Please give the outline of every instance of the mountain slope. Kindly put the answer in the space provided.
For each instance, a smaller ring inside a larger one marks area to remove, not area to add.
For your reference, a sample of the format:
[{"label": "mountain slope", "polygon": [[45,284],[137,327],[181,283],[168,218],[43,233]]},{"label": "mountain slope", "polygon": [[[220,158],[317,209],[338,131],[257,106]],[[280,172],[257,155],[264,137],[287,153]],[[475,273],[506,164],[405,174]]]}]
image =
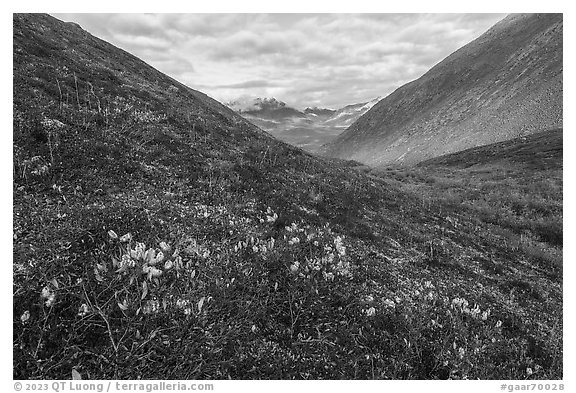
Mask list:
[{"label": "mountain slope", "polygon": [[339,127],[347,127],[355,121],[370,109],[376,104],[378,103],[381,98],[381,96],[370,101],[361,103],[353,104],[348,105],[342,108],[336,110],[334,114],[329,118],[325,120],[325,123]]},{"label": "mountain slope", "polygon": [[385,178],[350,171],[354,163],[318,158],[276,140],[210,98],[167,77],[135,57],[95,37],[78,27],[44,15],[13,15],[13,93],[13,375],[15,379],[70,379],[75,370],[84,379],[350,379],[525,378],[527,366],[536,372],[529,378],[554,379],[562,378],[562,270],[558,236],[525,245],[528,236],[536,237],[550,219],[549,210],[537,209],[530,222],[508,229],[471,215],[462,205],[426,200]]},{"label": "mountain slope", "polygon": [[550,128],[562,127],[562,14],[525,14],[508,16],[481,36],[449,56],[418,79],[403,86],[382,100],[341,135],[323,149],[330,156],[352,159],[373,165],[393,163],[411,163],[476,146],[500,141]]},{"label": "mountain slope", "polygon": [[527,169],[537,170],[558,169],[563,169],[563,129],[556,129],[532,134],[530,135],[492,144],[469,149],[423,161],[417,165],[422,167],[433,166],[446,166],[467,168],[472,166],[491,165],[506,163],[521,165]]}]

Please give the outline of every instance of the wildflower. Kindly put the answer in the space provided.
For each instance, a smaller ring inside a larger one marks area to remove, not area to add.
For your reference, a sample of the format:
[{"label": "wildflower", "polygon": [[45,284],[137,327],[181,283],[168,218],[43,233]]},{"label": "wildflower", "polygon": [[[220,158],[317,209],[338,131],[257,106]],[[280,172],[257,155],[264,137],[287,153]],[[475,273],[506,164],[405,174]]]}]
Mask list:
[{"label": "wildflower", "polygon": [[401,298],[397,296],[395,298],[396,303],[400,303],[401,302]]},{"label": "wildflower", "polygon": [[527,367],[526,372],[528,376],[532,375],[533,374],[533,370],[529,367]]},{"label": "wildflower", "polygon": [[294,263],[290,265],[290,272],[294,274],[298,271],[300,265],[298,261],[295,261]]},{"label": "wildflower", "polygon": [[115,271],[117,272],[121,272],[125,271],[130,267],[134,267],[135,265],[135,261],[131,259],[131,258],[128,254],[124,254],[122,257],[121,261],[119,263],[119,268]]},{"label": "wildflower", "polygon": [[184,308],[186,306],[190,304],[189,300],[185,299],[178,299],[176,302],[176,307],[180,308]]},{"label": "wildflower", "polygon": [[166,245],[168,244],[164,242],[161,242],[159,246],[162,251],[162,252],[167,253],[170,251],[170,246]]},{"label": "wildflower", "polygon": [[291,245],[298,244],[300,243],[300,239],[297,237],[293,237],[288,243]]},{"label": "wildflower", "polygon": [[143,257],[144,262],[148,264],[155,264],[156,252],[153,248],[149,248],[145,253]]},{"label": "wildflower", "polygon": [[452,299],[452,308],[459,308],[463,311],[465,312],[469,311],[468,306],[469,304],[467,300],[462,298],[457,298],[459,297]]},{"label": "wildflower", "polygon": [[323,276],[326,281],[333,281],[334,279],[334,274],[330,272],[329,273],[325,272],[322,272]]},{"label": "wildflower", "polygon": [[143,314],[148,314],[155,313],[159,311],[160,305],[158,301],[154,299],[155,300],[148,300],[145,304],[142,310]]},{"label": "wildflower", "polygon": [[112,230],[109,230],[108,233],[109,237],[113,240],[114,240],[118,239],[118,235]]},{"label": "wildflower", "polygon": [[469,311],[469,313],[472,317],[476,318],[479,313],[480,315],[481,310],[479,306],[477,305],[475,305],[473,309]]},{"label": "wildflower", "polygon": [[79,314],[77,315],[82,317],[89,313],[89,308],[86,304],[82,304],[79,309],[78,313]]},{"label": "wildflower", "polygon": [[318,241],[315,241],[313,242],[314,246],[318,247],[319,245]]},{"label": "wildflower", "polygon": [[[334,254],[330,253],[326,256],[326,263],[328,264],[332,264],[334,260]],[[324,258],[323,259],[324,261]]]},{"label": "wildflower", "polygon": [[[344,261],[340,260],[334,268],[334,270],[338,275],[349,278],[353,276],[350,270],[350,264],[348,261]],[[328,257],[328,263],[332,263],[334,255],[330,254]]]},{"label": "wildflower", "polygon": [[495,328],[500,328],[502,325],[502,321],[500,320],[498,320],[495,326]]},{"label": "wildflower", "polygon": [[458,355],[461,360],[464,357],[465,353],[465,349],[461,347],[458,350]]},{"label": "wildflower", "polygon": [[486,321],[488,317],[489,313],[488,311],[484,311],[482,314],[482,317],[481,317],[483,321]]},{"label": "wildflower", "polygon": [[136,260],[138,260],[143,259],[145,252],[146,248],[144,243],[137,243],[135,248],[131,250],[130,251],[130,257]]},{"label": "wildflower", "polygon": [[190,315],[192,312],[192,310],[190,306],[190,301],[186,299],[178,299],[176,303],[176,306],[182,310],[185,316],[186,315]]},{"label": "wildflower", "polygon": [[148,279],[151,280],[151,278],[156,277],[158,277],[162,275],[163,271],[154,267],[149,267],[148,272]]},{"label": "wildflower", "polygon": [[161,251],[157,253],[156,256],[151,264],[153,265],[161,262],[164,261],[164,255]]},{"label": "wildflower", "polygon": [[27,309],[21,316],[20,318],[22,323],[26,323],[30,318],[30,313]]},{"label": "wildflower", "polygon": [[121,243],[122,242],[128,242],[132,240],[132,236],[131,233],[128,233],[124,235],[120,238]]},{"label": "wildflower", "polygon": [[370,302],[369,303],[374,301],[374,297],[372,295],[368,295],[366,298],[366,302]]},{"label": "wildflower", "polygon": [[373,307],[371,307],[365,311],[368,317],[369,315],[370,317],[375,315],[376,311],[377,310]]},{"label": "wildflower", "polygon": [[276,221],[278,217],[279,216],[275,213],[273,211],[269,206],[267,209],[267,214],[266,221],[270,223],[272,223]]},{"label": "wildflower", "polygon": [[164,265],[164,269],[167,270],[169,270],[173,268],[174,264],[174,262],[170,260],[168,260]]},{"label": "wildflower", "polygon": [[339,236],[337,236],[334,240],[334,244],[337,251],[340,256],[344,256],[346,253],[346,248],[343,244],[343,238]]},{"label": "wildflower", "polygon": [[259,250],[258,246],[254,245],[253,248],[252,246],[253,252],[257,253]]},{"label": "wildflower", "polygon": [[384,305],[388,308],[393,309],[395,308],[395,304],[392,300],[388,299],[387,299],[383,301]]},{"label": "wildflower", "polygon": [[51,307],[55,301],[56,296],[54,292],[47,286],[46,285],[43,289],[41,294],[42,298],[46,299],[44,304],[48,307]]}]

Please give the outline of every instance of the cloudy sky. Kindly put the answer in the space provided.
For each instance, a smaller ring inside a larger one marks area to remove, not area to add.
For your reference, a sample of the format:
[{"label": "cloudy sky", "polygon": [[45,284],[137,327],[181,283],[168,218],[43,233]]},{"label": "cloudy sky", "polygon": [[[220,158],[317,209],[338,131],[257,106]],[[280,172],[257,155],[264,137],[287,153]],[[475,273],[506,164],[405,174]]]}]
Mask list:
[{"label": "cloudy sky", "polygon": [[132,53],[172,77],[223,102],[243,97],[275,97],[298,109],[313,106],[337,108],[348,104],[368,101],[379,96],[385,96],[403,84],[417,78],[452,52],[480,35],[505,15],[501,14],[52,14],[58,19],[77,22],[87,31]]}]

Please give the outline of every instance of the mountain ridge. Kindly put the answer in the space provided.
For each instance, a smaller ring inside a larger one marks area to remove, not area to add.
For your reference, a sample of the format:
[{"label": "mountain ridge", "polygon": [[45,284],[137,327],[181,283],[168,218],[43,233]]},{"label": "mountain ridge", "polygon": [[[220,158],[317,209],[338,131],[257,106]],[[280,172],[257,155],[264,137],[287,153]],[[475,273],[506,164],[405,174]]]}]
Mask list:
[{"label": "mountain ridge", "polygon": [[283,141],[304,149],[310,152],[314,152],[323,144],[335,137],[378,102],[380,97],[368,101],[355,104],[349,104],[341,108],[333,109],[314,107],[308,107],[303,111],[297,110],[274,98],[259,98],[234,100],[226,104],[248,120]]},{"label": "mountain ridge", "polygon": [[475,40],[451,54],[419,78],[398,88],[361,117],[340,136],[323,147],[322,151],[330,156],[357,160],[372,165],[399,163],[409,164],[475,146],[499,141],[549,128],[562,127],[562,14],[509,15]]}]

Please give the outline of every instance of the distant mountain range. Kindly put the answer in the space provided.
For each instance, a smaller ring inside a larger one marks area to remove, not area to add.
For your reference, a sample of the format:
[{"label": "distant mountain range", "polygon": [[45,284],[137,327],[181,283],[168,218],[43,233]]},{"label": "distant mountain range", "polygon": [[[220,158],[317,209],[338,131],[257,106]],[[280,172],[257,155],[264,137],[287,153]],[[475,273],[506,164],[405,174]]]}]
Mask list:
[{"label": "distant mountain range", "polygon": [[320,146],[330,141],[342,132],[377,103],[380,97],[370,101],[348,105],[342,108],[334,109],[315,107],[308,107],[304,111],[300,111],[275,98],[264,98],[240,99],[229,102],[226,105],[256,125],[282,140],[312,152],[316,151]]},{"label": "distant mountain range", "polygon": [[418,79],[401,87],[375,105],[344,132],[321,149],[328,156],[355,160],[374,166],[396,163],[411,164],[438,156],[545,130],[562,127],[563,103],[563,18],[562,14],[522,14],[508,16],[475,40],[453,53]]}]

